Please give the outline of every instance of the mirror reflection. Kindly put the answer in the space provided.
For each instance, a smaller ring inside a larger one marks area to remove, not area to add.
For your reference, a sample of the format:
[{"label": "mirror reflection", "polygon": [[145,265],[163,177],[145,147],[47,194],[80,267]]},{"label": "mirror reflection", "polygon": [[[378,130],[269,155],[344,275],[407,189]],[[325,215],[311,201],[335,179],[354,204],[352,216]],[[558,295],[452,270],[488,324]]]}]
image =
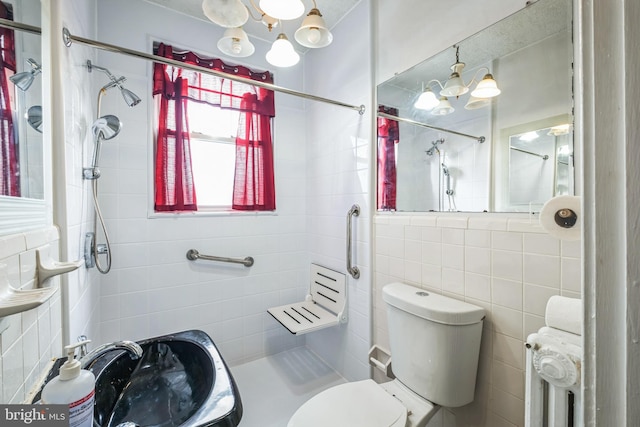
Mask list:
[{"label": "mirror reflection", "polygon": [[[571,0],[539,0],[516,13],[385,82],[378,86],[378,209],[401,211],[538,211],[547,199],[557,194],[573,194],[572,71],[573,54]],[[521,134],[540,131],[539,144],[549,145],[548,160],[517,151]],[[519,156],[530,157],[546,164],[544,181],[534,177],[534,164],[527,175],[517,168]],[[562,125],[569,126],[564,134],[549,136],[550,129]],[[524,182],[531,187],[526,192]]]},{"label": "mirror reflection", "polygon": [[[0,196],[37,199],[44,199],[42,126],[41,39],[40,35],[0,27],[0,66],[2,70],[0,74],[0,109],[2,113],[0,117]],[[9,1],[0,1],[0,18],[36,26],[40,26],[40,0],[31,0]]]},{"label": "mirror reflection", "polygon": [[[574,190],[573,173],[572,127],[568,120],[569,116],[561,116],[554,119],[503,130],[505,143],[508,147],[508,177],[499,181],[508,184],[508,188],[504,186],[496,188],[497,194],[497,203],[506,211],[526,212],[538,210],[546,201],[555,196],[573,194]],[[549,121],[554,124],[548,125]]]}]

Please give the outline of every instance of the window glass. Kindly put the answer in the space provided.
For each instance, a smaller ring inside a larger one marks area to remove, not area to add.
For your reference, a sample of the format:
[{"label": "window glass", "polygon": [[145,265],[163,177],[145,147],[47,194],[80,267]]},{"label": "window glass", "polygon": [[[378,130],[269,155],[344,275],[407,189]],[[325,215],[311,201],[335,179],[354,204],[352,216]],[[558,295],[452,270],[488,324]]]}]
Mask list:
[{"label": "window glass", "polygon": [[191,137],[192,168],[195,182],[197,203],[200,210],[230,209],[232,202],[235,161],[235,137],[237,130],[239,115],[238,111],[223,109],[209,105],[190,101],[188,107],[189,122]]}]

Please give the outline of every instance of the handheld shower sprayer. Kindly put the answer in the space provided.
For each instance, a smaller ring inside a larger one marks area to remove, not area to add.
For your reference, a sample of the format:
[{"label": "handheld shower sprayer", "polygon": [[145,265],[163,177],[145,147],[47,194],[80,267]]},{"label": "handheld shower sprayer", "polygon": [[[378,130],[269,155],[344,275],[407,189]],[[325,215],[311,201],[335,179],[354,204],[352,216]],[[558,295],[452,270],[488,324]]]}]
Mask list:
[{"label": "handheld shower sprayer", "polygon": [[93,180],[99,178],[101,174],[98,167],[101,145],[102,141],[106,141],[115,138],[119,133],[122,127],[121,121],[115,115],[105,115],[94,122],[92,126],[92,133],[94,137],[95,146],[91,166],[83,169],[83,175],[85,179]]},{"label": "handheld shower sprayer", "polygon": [[[99,90],[97,101],[97,119],[93,124],[91,129],[95,145],[91,167],[83,168],[83,178],[92,181],[93,199],[95,210],[95,218],[92,231],[85,234],[85,264],[87,268],[96,267],[100,273],[105,274],[111,270],[111,247],[104,219],[102,215],[98,200],[98,179],[101,175],[98,165],[102,142],[117,137],[123,125],[115,115],[101,115],[101,104],[102,96],[111,88],[118,87],[124,100],[130,108],[142,102],[140,98],[132,92],[124,87],[123,83],[127,79],[123,76],[117,78],[106,68],[95,65],[89,59],[86,64],[89,73],[94,69],[105,73],[110,81]],[[98,222],[104,236],[105,243],[98,243]],[[105,264],[101,261],[99,255],[103,255],[107,258]]]},{"label": "handheld shower sprayer", "polygon": [[454,194],[454,190],[451,187],[451,175],[447,166],[443,163],[441,164],[443,173],[445,175],[446,179],[446,193],[449,197],[450,196]]}]

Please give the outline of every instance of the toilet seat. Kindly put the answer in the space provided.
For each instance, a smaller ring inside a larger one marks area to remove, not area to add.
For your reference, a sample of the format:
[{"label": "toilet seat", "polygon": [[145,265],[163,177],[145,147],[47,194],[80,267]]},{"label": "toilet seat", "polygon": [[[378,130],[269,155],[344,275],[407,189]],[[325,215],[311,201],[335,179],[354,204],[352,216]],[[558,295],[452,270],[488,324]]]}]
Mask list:
[{"label": "toilet seat", "polygon": [[297,410],[290,420],[287,427],[405,427],[407,422],[407,408],[397,399],[389,394],[373,380],[369,379],[361,381],[342,384],[323,391],[306,402]]}]

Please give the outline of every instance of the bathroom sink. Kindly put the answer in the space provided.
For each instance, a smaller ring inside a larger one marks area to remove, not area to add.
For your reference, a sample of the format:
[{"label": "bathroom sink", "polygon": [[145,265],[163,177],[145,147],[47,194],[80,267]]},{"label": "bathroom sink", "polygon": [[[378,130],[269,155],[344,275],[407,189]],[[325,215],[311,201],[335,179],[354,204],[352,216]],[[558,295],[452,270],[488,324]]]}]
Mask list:
[{"label": "bathroom sink", "polygon": [[138,341],[143,350],[142,358],[135,360],[131,359],[128,353],[120,350],[109,352],[98,358],[87,367],[96,377],[94,426],[115,427],[122,423],[131,422],[139,426],[207,426],[234,427],[238,425],[242,416],[242,405],[237,387],[227,367],[210,337],[202,331],[192,330],[164,336]]}]

